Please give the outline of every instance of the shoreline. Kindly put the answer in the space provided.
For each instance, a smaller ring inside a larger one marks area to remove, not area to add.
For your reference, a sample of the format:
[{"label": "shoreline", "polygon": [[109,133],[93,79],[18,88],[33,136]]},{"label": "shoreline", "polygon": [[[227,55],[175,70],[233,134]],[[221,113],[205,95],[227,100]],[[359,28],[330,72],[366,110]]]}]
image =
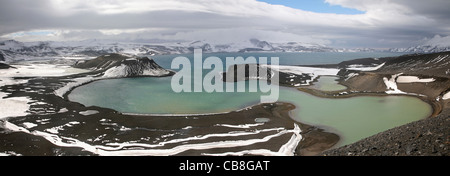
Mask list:
[{"label": "shoreline", "polygon": [[[301,141],[298,146],[295,150],[295,154],[301,156],[311,156],[316,155],[327,149],[331,149],[334,146],[339,143],[339,139],[340,137],[336,134],[328,132],[324,129],[297,121],[292,118],[290,111],[296,108],[295,106],[290,103],[286,102],[277,102],[273,103],[268,104],[274,104],[277,106],[275,109],[281,108],[281,111],[277,110],[273,112],[277,117],[285,119],[289,119],[293,123],[298,125],[302,129],[302,133],[301,133],[305,140]],[[149,117],[197,117],[201,116],[206,117],[215,116],[219,116],[231,114],[238,113],[251,110],[257,107],[265,105],[269,103],[257,103],[259,104],[250,105],[240,109],[226,112],[211,113],[191,114],[149,114],[131,113],[127,113],[117,112],[117,113],[128,116]],[[97,81],[104,80],[106,79],[96,79],[83,84],[72,87],[71,89],[64,94],[64,100],[69,101],[68,96],[75,88]],[[105,78],[108,79],[124,79],[122,78]],[[282,85],[283,87],[292,88],[288,86]],[[110,110],[117,111],[112,109]]]},{"label": "shoreline", "polygon": [[[260,104],[249,106],[235,111],[218,114],[203,114],[183,116],[133,115],[121,113],[111,109],[92,106],[87,107],[79,103],[68,100],[67,96],[72,89],[81,85],[74,86],[65,93],[63,98],[56,95],[53,91],[65,86],[74,79],[88,76],[92,76],[92,73],[54,77],[38,77],[30,78],[27,82],[3,86],[1,91],[7,93],[9,97],[28,97],[31,101],[40,103],[30,105],[27,115],[23,116],[0,119],[0,133],[0,139],[5,141],[0,147],[1,151],[13,151],[21,155],[53,155],[53,150],[66,151],[65,155],[90,155],[95,153],[88,154],[85,150],[93,152],[93,147],[102,145],[83,140],[71,139],[72,135],[78,136],[90,130],[76,124],[98,124],[96,128],[105,126],[102,119],[114,119],[129,118],[144,122],[148,119],[175,124],[166,127],[184,133],[188,132],[184,128],[200,130],[195,136],[209,136],[204,132],[223,131],[220,136],[224,136],[222,140],[241,140],[241,143],[224,143],[223,145],[239,146],[243,147],[220,148],[214,149],[214,143],[207,144],[209,140],[205,140],[206,144],[179,145],[178,149],[182,148],[180,153],[176,152],[168,155],[201,155],[201,153],[213,153],[235,152],[242,155],[242,151],[253,151],[253,149],[266,148],[278,155],[285,155],[281,153],[276,153],[284,143],[288,141],[294,129],[294,124],[300,125],[303,140],[315,142],[294,147],[297,155],[306,154],[310,155],[319,153],[333,145],[339,140],[338,136],[307,125],[293,121],[289,116],[289,111],[295,107],[288,103]],[[249,125],[249,128],[238,128],[247,124],[252,124],[261,116],[270,120],[262,125],[253,126]],[[244,131],[265,131],[280,127],[280,134],[269,132],[249,134]],[[79,128],[77,133],[72,133],[60,131],[69,128]],[[114,155],[128,154],[133,155],[138,153],[127,153],[125,149],[121,152],[108,152]],[[157,150],[149,149],[142,154],[158,154]],[[207,150],[201,150],[194,152],[190,147],[211,148]],[[234,139],[235,133],[244,134],[241,139]],[[211,124],[206,126],[211,130],[195,127],[204,124]],[[255,144],[247,145],[245,141],[261,141]],[[166,136],[173,134],[162,134],[158,132],[154,138],[157,139],[159,135]],[[135,122],[139,124],[129,124],[130,126],[151,124]],[[253,155],[265,155],[270,153],[255,153],[249,152]],[[68,139],[76,142],[72,144],[63,142]],[[83,115],[85,111],[91,111],[95,113]],[[48,118],[50,121],[57,120],[53,123],[47,124]],[[30,137],[39,143],[29,141]],[[41,147],[37,149],[31,148],[36,145]],[[317,138],[317,136],[329,136],[325,138]],[[166,145],[170,148],[177,147],[173,145]],[[11,148],[11,146],[22,146],[19,148]],[[248,139],[248,135],[255,136]],[[50,137],[58,140],[49,140]],[[57,126],[62,123],[67,125]],[[195,121],[185,119],[197,119]],[[269,139],[267,140],[257,140],[255,139]],[[177,142],[180,139],[172,139]],[[129,122],[122,121],[120,124]],[[157,129],[161,127],[151,127]],[[220,141],[217,145],[222,145]],[[106,153],[97,153],[101,155]],[[135,127],[139,129],[143,127]]]},{"label": "shoreline", "polygon": [[[300,88],[295,88],[298,90],[318,97],[325,98],[330,98],[334,99],[347,98],[362,96],[372,96],[376,97],[393,96],[406,96],[418,98],[431,106],[432,110],[429,116],[425,117],[424,119],[430,118],[435,116],[441,112],[442,108],[439,103],[432,100],[426,97],[408,94],[387,94],[384,92],[352,92],[349,94],[339,95],[340,92],[345,92],[349,90],[348,86],[346,90],[332,91],[323,91],[307,87]],[[227,112],[212,113],[196,114],[145,114],[127,113],[123,113],[119,112],[120,114],[127,115],[146,117],[155,117],[159,116],[170,117],[184,117],[207,116],[211,116],[224,115],[232,113],[237,113],[241,111],[245,111],[251,109],[256,106],[261,106],[264,104],[258,103],[260,104],[251,105],[240,109]],[[317,152],[317,150],[306,151],[305,146],[313,145],[318,145],[320,146],[315,146],[324,152],[330,150],[336,149],[336,145],[341,140],[333,141],[341,137],[334,137],[330,136],[328,140],[332,145],[321,145],[306,141],[305,143],[312,143],[303,145],[301,143],[305,141],[302,141],[299,145],[299,151],[298,155],[319,155],[323,152]],[[306,138],[311,137],[310,141],[314,141],[314,138],[322,138],[328,135],[329,137],[328,131],[330,127],[324,126],[313,126],[305,124],[302,122],[293,119],[293,118],[290,114],[290,110],[284,112],[289,119],[300,125],[301,129],[305,132],[304,128],[315,128],[315,130],[320,132],[313,132]],[[65,94],[65,99],[68,101],[67,95],[70,94],[71,90]],[[293,88],[292,86],[280,85],[281,86],[289,88]],[[317,81],[320,77],[320,76],[313,80],[313,83]],[[90,83],[99,80],[94,80],[88,83]],[[83,85],[80,85],[73,88],[75,88]],[[279,103],[286,103],[284,102],[276,102]]]},{"label": "shoreline", "polygon": [[[67,96],[74,88],[96,81],[94,80],[70,87],[61,97],[55,94],[54,91],[71,83],[70,80],[95,75],[95,71],[80,74],[54,77],[29,77],[25,83],[20,82],[12,85],[3,85],[1,91],[11,97],[26,97],[37,104],[31,104],[26,116],[4,118],[0,120],[0,126],[11,124],[17,125],[18,131],[0,133],[0,138],[10,141],[0,145],[0,149],[15,151],[6,145],[15,143],[17,135],[21,139],[27,139],[31,136],[22,132],[48,132],[44,135],[31,137],[39,139],[40,143],[45,143],[43,148],[31,151],[23,150],[23,155],[33,155],[41,153],[49,153],[56,148],[68,152],[67,155],[75,154],[88,154],[83,148],[75,145],[71,148],[64,147],[65,143],[53,143],[45,138],[52,134],[48,133],[50,130],[59,126],[49,127],[44,123],[38,121],[48,118],[60,119],[62,115],[66,119],[80,118],[90,123],[97,124],[97,128],[105,125],[88,119],[81,112],[92,110],[98,112],[87,116],[101,122],[107,116],[116,120],[123,118],[129,118],[145,122],[149,120],[142,117],[149,117],[153,121],[157,120],[168,121],[183,121],[173,126],[167,127],[177,131],[188,127],[196,129],[195,125],[208,124],[209,128],[213,127],[226,131],[238,129],[237,133],[243,133],[247,130],[263,131],[278,128],[283,129],[284,133],[262,135],[258,133],[257,138],[273,136],[263,143],[249,143],[249,145],[241,146],[231,143],[232,148],[209,148],[202,152],[189,149],[174,155],[200,155],[204,153],[227,153],[231,152],[237,155],[255,154],[253,148],[267,147],[273,152],[281,148],[281,144],[288,140],[293,128],[292,124],[300,125],[302,140],[295,149],[295,155],[330,155],[326,153],[336,151],[332,155],[341,155],[335,153],[344,147],[334,148],[333,146],[339,142],[339,136],[318,127],[309,125],[293,120],[290,111],[296,107],[289,103],[278,102],[271,104],[257,104],[230,112],[207,114],[166,115],[150,114],[133,114],[121,113],[112,109],[93,106],[87,107],[79,103],[70,101]],[[296,88],[301,91],[323,98],[347,98],[357,96],[408,96],[417,97],[431,106],[433,110],[429,117],[419,121],[427,120],[437,116],[448,118],[449,100],[437,101],[431,98],[408,94],[389,94],[381,91],[371,92],[367,90],[358,91],[348,86],[340,79],[339,84],[346,86],[346,90],[328,92],[307,88]],[[262,114],[270,120],[262,125],[253,125]],[[201,119],[201,124],[193,124],[187,119]],[[193,134],[208,136],[204,132],[209,131],[204,129]],[[180,146],[206,148],[194,143],[190,145],[182,145]],[[68,133],[56,134],[64,136],[63,139],[74,134]],[[31,149],[35,144],[30,143],[23,149]],[[78,126],[78,132],[89,130]],[[246,135],[243,141],[253,140]],[[359,141],[345,146],[359,145]],[[400,127],[396,127],[388,131],[410,125],[406,124]],[[351,92],[341,96],[339,92]],[[177,145],[169,145],[166,147],[177,147]],[[9,130],[0,128],[0,132]],[[14,80],[23,78],[12,77]],[[216,120],[222,118],[222,123]],[[101,145],[94,142],[94,146]],[[121,120],[122,123],[130,123]],[[170,134],[158,134],[164,136]],[[246,130],[239,129],[241,126]],[[67,121],[69,124],[74,121]],[[312,81],[317,81],[318,77]],[[155,151],[147,150],[151,153]],[[293,87],[279,84],[282,86]],[[370,137],[361,140],[366,140]]]},{"label": "shoreline", "polygon": [[418,98],[428,104],[429,104],[432,109],[433,109],[430,115],[425,118],[430,118],[434,117],[438,115],[442,112],[443,108],[441,104],[432,99],[423,97],[424,96],[420,96],[405,94],[387,94],[383,92],[353,92],[343,95],[338,93],[342,92],[340,91],[324,91],[308,88],[297,88],[297,90],[319,97],[323,98],[338,99],[353,98],[351,97],[366,96],[380,97],[389,96],[406,96],[411,97]]}]

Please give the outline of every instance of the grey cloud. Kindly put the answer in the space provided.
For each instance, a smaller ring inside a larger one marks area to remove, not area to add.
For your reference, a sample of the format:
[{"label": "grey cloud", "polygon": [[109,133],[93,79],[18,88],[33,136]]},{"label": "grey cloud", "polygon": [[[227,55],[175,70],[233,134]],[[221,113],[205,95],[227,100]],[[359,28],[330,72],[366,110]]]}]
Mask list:
[{"label": "grey cloud", "polygon": [[424,15],[434,19],[439,19],[448,20],[450,16],[450,11],[449,9],[450,5],[450,1],[446,0],[426,0],[428,1],[420,0],[399,0],[401,1],[396,1],[397,3],[402,4],[408,7],[415,13]]},{"label": "grey cloud", "polygon": [[7,0],[2,0],[0,4],[0,35],[3,34],[17,31],[22,30],[29,30],[30,28],[42,26],[51,23],[51,21],[48,21],[48,10],[51,10],[52,7],[49,5],[47,1],[41,0],[25,1],[27,0],[13,0],[15,1]]},{"label": "grey cloud", "polygon": [[[332,45],[344,45],[348,47],[356,47],[360,46],[367,47],[396,47],[409,45],[413,42],[425,38],[432,38],[435,34],[450,35],[450,13],[447,9],[450,5],[450,1],[446,0],[423,1],[415,0],[382,1],[388,3],[379,5],[376,8],[384,8],[388,10],[409,9],[408,13],[401,11],[390,16],[383,12],[371,13],[354,16],[339,16],[331,14],[311,14],[293,10],[284,12],[282,8],[273,8],[269,5],[259,6],[257,8],[247,7],[250,1],[242,1],[239,7],[242,8],[242,14],[226,13],[225,9],[209,9],[208,12],[188,9],[182,10],[152,10],[135,13],[116,13],[108,14],[100,13],[85,4],[80,3],[70,9],[72,13],[64,13],[46,0],[0,0],[0,36],[17,31],[40,30],[66,30],[70,32],[61,33],[60,39],[82,39],[96,37],[126,40],[127,39],[183,40],[183,36],[187,40],[197,37],[211,37],[215,35],[226,39],[234,36],[238,37],[249,36],[258,36],[264,38],[285,40],[291,38],[295,40],[305,40],[309,42],[314,42],[314,37],[319,42],[333,41]],[[377,1],[332,0],[336,3],[361,8],[371,8]],[[115,35],[106,35],[98,31],[109,29],[149,29],[140,32],[126,33]],[[217,6],[214,8],[230,8],[234,6],[223,1],[224,6]],[[403,8],[388,8],[394,3]],[[251,10],[251,14],[246,15],[245,10]],[[203,1],[191,1],[202,5]],[[261,11],[261,15],[254,15],[259,10]],[[259,31],[257,35],[253,31]]]}]

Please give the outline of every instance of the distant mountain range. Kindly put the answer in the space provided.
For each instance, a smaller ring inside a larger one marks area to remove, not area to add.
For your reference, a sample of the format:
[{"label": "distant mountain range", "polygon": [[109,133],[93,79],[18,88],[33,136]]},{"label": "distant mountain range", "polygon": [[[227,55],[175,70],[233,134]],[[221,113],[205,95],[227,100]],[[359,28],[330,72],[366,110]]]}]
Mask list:
[{"label": "distant mountain range", "polygon": [[445,46],[427,45],[420,45],[418,46],[406,48],[394,48],[387,50],[390,52],[401,52],[418,53],[434,53],[439,52],[450,51],[450,46]]},{"label": "distant mountain range", "polygon": [[403,52],[426,53],[448,51],[450,50],[450,46],[441,46],[426,45],[407,48],[394,48],[386,50],[380,50],[368,48],[348,49],[341,49],[329,47],[322,45],[297,42],[276,43],[255,39],[251,39],[237,43],[217,43],[205,41],[149,44],[141,43],[123,43],[94,40],[77,41],[69,42],[21,42],[13,40],[0,41],[0,61],[11,62],[36,58],[57,57],[95,57],[111,53],[119,53],[135,55],[150,55],[177,54],[192,53],[195,48],[201,48],[205,52],[209,53],[218,52],[372,52],[376,51],[397,52]]}]

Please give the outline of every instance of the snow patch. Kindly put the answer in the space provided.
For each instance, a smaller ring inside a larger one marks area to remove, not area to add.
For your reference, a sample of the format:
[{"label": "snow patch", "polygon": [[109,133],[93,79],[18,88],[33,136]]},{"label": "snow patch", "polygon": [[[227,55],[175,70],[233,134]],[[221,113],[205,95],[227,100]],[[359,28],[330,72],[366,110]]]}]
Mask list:
[{"label": "snow patch", "polygon": [[63,128],[63,126],[56,126],[58,127],[54,127],[47,129],[43,130],[45,131],[53,134],[58,134],[60,129],[61,131]]},{"label": "snow patch", "polygon": [[191,129],[193,127],[191,126],[187,126],[182,128],[184,130]]},{"label": "snow patch", "polygon": [[74,68],[70,66],[65,65],[43,64],[29,64],[25,63],[22,65],[10,65],[16,68],[0,69],[0,75],[3,77],[46,77],[63,76],[80,73],[84,73],[89,71],[89,70]]},{"label": "snow patch", "polygon": [[292,156],[295,154],[295,150],[297,146],[302,139],[301,132],[301,130],[297,124],[294,124],[294,129],[290,131],[294,133],[291,137],[289,141],[282,146],[280,148],[277,152],[269,151],[271,150],[263,149],[247,150],[236,152],[229,152],[213,154],[208,154],[204,153],[203,155],[218,156],[227,156],[229,155],[240,156],[248,154],[253,155],[274,156]]},{"label": "snow patch", "polygon": [[207,153],[202,153],[202,155],[213,156],[237,156],[250,155],[267,156],[281,156],[276,152],[275,152],[265,149],[256,149],[252,150],[246,150],[235,152],[216,153],[215,154]]},{"label": "snow patch", "polygon": [[[390,94],[404,94],[418,96],[426,97],[427,96],[422,94],[412,93],[404,92],[398,89],[397,85],[398,77],[404,73],[400,73],[398,74],[392,75],[390,79],[383,77],[383,80],[388,90],[386,91],[385,92],[385,93]],[[410,80],[407,79],[413,79],[416,80],[416,78],[409,77],[405,78],[408,80],[405,81],[412,81]],[[425,79],[425,81],[430,81],[432,80]],[[432,78],[431,78],[431,79],[435,80]]]},{"label": "snow patch", "polygon": [[[117,150],[117,148],[105,148],[97,145],[97,154],[102,155],[147,155],[162,156],[173,155],[189,150],[202,150],[214,148],[227,148],[245,146],[251,145],[256,143],[265,142],[275,137],[278,137],[291,131],[286,130],[274,129],[280,132],[270,135],[266,136],[261,139],[235,140],[231,141],[222,141],[214,142],[200,143],[180,145],[173,148],[167,149],[140,149],[122,150]],[[119,146],[119,149],[123,147],[145,147],[158,146],[160,145],[142,144],[133,144],[125,143]],[[226,136],[235,135],[244,135],[239,133],[230,133]],[[191,137],[189,140],[196,139]],[[251,132],[242,132],[245,133],[253,133]],[[185,140],[183,139],[175,139],[178,140]]]},{"label": "snow patch", "polygon": [[[234,132],[219,134],[210,134],[198,137],[192,137],[181,139],[177,139],[163,142],[159,144],[124,143],[116,144],[112,143],[106,144],[110,146],[92,145],[73,138],[65,137],[56,135],[65,125],[45,130],[48,132],[36,131],[30,131],[25,128],[18,126],[7,121],[3,121],[3,125],[6,129],[18,132],[22,132],[33,135],[43,137],[48,141],[58,146],[65,147],[78,147],[98,155],[112,155],[116,156],[125,155],[158,155],[162,156],[173,155],[189,150],[202,150],[214,148],[226,148],[246,146],[257,143],[266,142],[273,138],[283,135],[290,132],[294,133],[290,140],[280,148],[279,152],[273,152],[265,149],[259,150],[254,150],[250,153],[258,154],[256,153],[264,153],[264,155],[293,155],[296,147],[302,138],[300,134],[301,130],[296,124],[294,130],[287,130],[283,128],[278,128],[259,130],[248,132]],[[268,131],[276,131],[277,133],[260,138],[255,139],[222,141],[215,142],[199,143],[180,145],[173,148],[165,149],[143,149],[146,148],[160,147],[168,143],[175,143],[184,142],[192,140],[199,140],[211,137],[216,137],[235,136],[257,134],[261,132],[265,132]],[[125,147],[134,149],[123,149]],[[110,147],[115,145],[117,147]],[[137,149],[138,146],[141,149]]]},{"label": "snow patch", "polygon": [[170,72],[164,69],[147,69],[143,71],[143,75],[148,76],[157,76],[166,75],[170,73]]},{"label": "snow patch", "polygon": [[260,118],[255,118],[254,121],[258,123],[265,123],[271,121],[269,120],[271,119],[262,117]]},{"label": "snow patch", "polygon": [[[8,93],[0,92],[0,119],[8,117],[24,116],[29,114],[26,112],[28,111],[30,106],[29,104],[32,100],[30,98],[26,97],[14,97],[6,98],[8,95]],[[7,85],[22,84],[28,82],[28,80],[16,80],[12,78],[8,77],[0,77],[0,87]],[[0,75],[3,76],[5,75]]]},{"label": "snow patch", "polygon": [[297,66],[293,66],[277,65],[279,66],[271,65],[261,65],[262,67],[266,67],[274,70],[279,72],[290,73],[298,75],[307,74],[311,76],[311,80],[306,80],[306,84],[302,84],[298,83],[293,86],[308,85],[319,76],[335,76],[340,70],[341,69],[326,68],[306,67]]},{"label": "snow patch", "polygon": [[239,128],[246,129],[257,126],[263,125],[265,123],[259,123],[255,124],[244,124],[238,125],[222,124],[217,124],[213,126],[219,126],[231,128]]},{"label": "snow patch", "polygon": [[127,70],[127,66],[123,64],[119,65],[121,66],[116,66],[109,69],[105,71],[104,75],[102,76],[105,77],[125,77],[127,75],[126,68]]},{"label": "snow patch", "polygon": [[30,129],[28,128],[32,128],[38,126],[37,124],[32,123],[28,122],[24,122],[23,125],[24,127]]},{"label": "snow patch", "polygon": [[95,110],[88,110],[84,111],[80,111],[79,114],[81,115],[88,116],[89,115],[93,115],[99,113],[99,111]]},{"label": "snow patch", "polygon": [[442,99],[445,100],[450,99],[450,91],[448,92],[447,93],[443,95]]},{"label": "snow patch", "polygon": [[63,98],[64,94],[65,94],[69,91],[75,87],[85,84],[92,81],[98,80],[98,78],[95,78],[91,76],[86,76],[88,77],[83,77],[72,79],[73,82],[68,83],[64,86],[54,91],[54,94],[62,98]]},{"label": "snow patch", "polygon": [[65,125],[70,127],[72,127],[70,126],[76,125],[81,123],[76,121],[72,121],[70,122],[69,122]]},{"label": "snow patch", "polygon": [[346,81],[353,77],[360,75],[357,73],[351,73],[349,74],[348,74],[346,79],[344,80]]},{"label": "snow patch", "polygon": [[135,58],[130,58],[126,59],[126,61],[137,61],[137,59]]},{"label": "snow patch", "polygon": [[402,91],[398,89],[396,81],[396,78],[400,75],[404,73],[400,73],[398,74],[392,75],[390,79],[389,79],[385,77],[383,77],[383,80],[388,90],[385,92],[388,94],[407,94],[407,93]]},{"label": "snow patch", "polygon": [[284,156],[293,156],[297,147],[297,146],[302,139],[301,130],[298,125],[294,123],[294,129],[291,131],[295,134],[293,134],[288,142],[282,146],[281,147],[277,153]]},{"label": "snow patch", "polygon": [[58,134],[60,130],[62,130],[66,127],[73,127],[71,126],[79,124],[81,123],[76,121],[73,121],[69,122],[63,125],[50,128],[45,130],[46,131],[53,134]]},{"label": "snow patch", "polygon": [[416,76],[399,76],[396,81],[398,83],[415,83],[413,82],[426,83],[433,82],[436,80],[433,78],[429,78],[421,79]]},{"label": "snow patch", "polygon": [[448,57],[449,57],[449,55],[445,55],[445,56],[440,55],[434,59],[427,62],[424,64],[435,63],[436,64],[440,62]]},{"label": "snow patch", "polygon": [[58,113],[63,113],[68,112],[68,109],[67,108],[63,108],[59,110]]},{"label": "snow patch", "polygon": [[349,67],[345,69],[349,70],[364,71],[373,71],[377,70],[385,65],[385,63],[383,63],[375,67],[360,67],[363,65],[349,65]]}]

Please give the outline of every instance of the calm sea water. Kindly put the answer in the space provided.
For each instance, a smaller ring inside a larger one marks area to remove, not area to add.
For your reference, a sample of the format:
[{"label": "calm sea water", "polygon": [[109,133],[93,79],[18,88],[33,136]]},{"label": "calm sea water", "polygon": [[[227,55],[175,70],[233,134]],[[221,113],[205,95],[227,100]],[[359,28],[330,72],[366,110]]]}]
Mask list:
[{"label": "calm sea water", "polygon": [[[320,126],[341,136],[340,145],[348,144],[385,130],[427,117],[431,112],[431,106],[417,98],[405,96],[385,96],[381,97],[363,96],[341,99],[319,98],[292,88],[281,87],[278,101],[293,103],[297,108],[291,112],[292,119],[305,123]],[[171,88],[171,76],[163,78],[134,78],[103,80],[94,82],[74,89],[69,96],[70,100],[82,103],[87,106],[98,106],[115,109],[121,112],[151,114],[191,114],[227,112],[260,103],[260,95],[268,95],[261,92],[246,92],[208,93],[204,92],[194,93],[174,93]],[[395,55],[391,53],[221,53],[217,54],[204,54],[204,58],[211,56],[216,56],[220,58],[241,56],[245,58],[249,56],[260,57],[280,57],[280,64],[287,65],[330,64],[362,57],[378,57]],[[336,84],[333,77],[325,77],[316,84],[334,90],[343,88]],[[170,68],[171,59],[175,56],[156,56],[154,61],[166,68]],[[192,55],[183,55],[187,57],[192,59]]]},{"label": "calm sea water", "polygon": [[[225,57],[243,57],[244,59],[251,56],[255,57],[257,59],[260,57],[267,57],[270,64],[270,57],[278,57],[280,62],[278,63],[281,65],[302,65],[325,64],[336,64],[343,61],[361,58],[376,58],[396,56],[404,55],[405,53],[379,52],[347,52],[343,53],[333,52],[319,52],[315,53],[202,53],[203,59],[212,56],[219,57],[225,64]],[[170,68],[172,60],[176,57],[183,56],[193,60],[193,54],[183,54],[181,55],[168,55],[150,56],[160,65],[165,68]]]},{"label": "calm sea water", "polygon": [[321,76],[316,83],[315,81],[311,87],[311,88],[320,90],[325,91],[339,91],[344,90],[347,88],[344,86],[337,83],[339,82],[335,81],[339,78],[336,76]]}]

